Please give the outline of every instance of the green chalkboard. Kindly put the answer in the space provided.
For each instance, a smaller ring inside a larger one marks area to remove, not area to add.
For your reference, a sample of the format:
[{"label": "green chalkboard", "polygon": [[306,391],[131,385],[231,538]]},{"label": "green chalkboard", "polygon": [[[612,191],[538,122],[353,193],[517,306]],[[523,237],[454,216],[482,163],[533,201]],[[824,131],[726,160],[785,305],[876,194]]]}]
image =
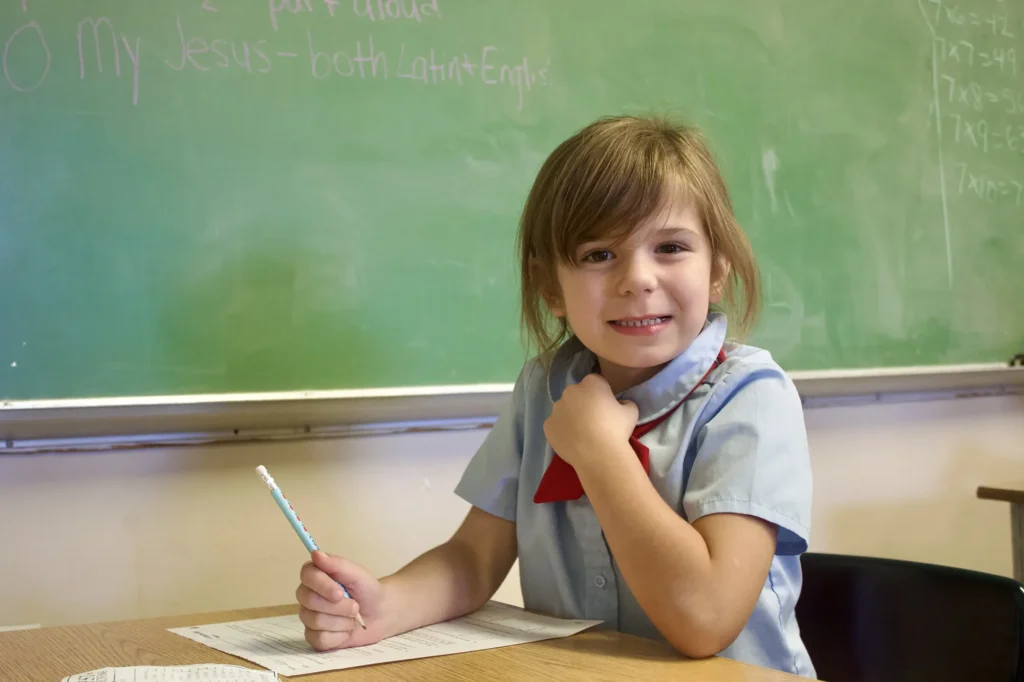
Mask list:
[{"label": "green chalkboard", "polygon": [[682,115],[706,129],[763,268],[767,308],[752,341],[770,348],[788,370],[1001,361],[1024,348],[1024,10],[1019,3],[995,0],[942,1],[578,0],[5,0],[0,6],[3,76],[0,80],[0,398],[18,399],[330,389],[513,381],[524,356],[518,329],[513,243],[518,214],[533,174],[558,141],[599,115],[655,111]]}]

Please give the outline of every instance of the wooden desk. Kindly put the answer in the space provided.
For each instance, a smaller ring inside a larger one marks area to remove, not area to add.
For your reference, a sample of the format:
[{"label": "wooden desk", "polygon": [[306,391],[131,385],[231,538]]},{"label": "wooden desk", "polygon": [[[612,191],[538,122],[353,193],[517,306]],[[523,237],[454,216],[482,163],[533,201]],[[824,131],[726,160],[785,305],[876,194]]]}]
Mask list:
[{"label": "wooden desk", "polygon": [[[653,682],[684,679],[690,682],[779,682],[801,678],[724,659],[693,661],[680,658],[669,645],[613,632],[585,632],[569,638],[496,649],[288,678],[305,682],[440,680],[480,681],[487,680],[607,680],[640,679]],[[10,632],[0,634],[0,680],[23,682],[59,682],[64,676],[110,666],[149,665],[182,665],[198,663],[224,663],[259,668],[254,664],[207,647],[170,632],[166,628],[288,614],[296,607],[289,606]]]},{"label": "wooden desk", "polygon": [[1024,482],[1013,484],[996,487],[980,486],[977,491],[977,496],[981,499],[1004,501],[1010,503],[1011,523],[1011,542],[1013,557],[1013,570],[1014,578],[1018,581],[1024,583]]}]

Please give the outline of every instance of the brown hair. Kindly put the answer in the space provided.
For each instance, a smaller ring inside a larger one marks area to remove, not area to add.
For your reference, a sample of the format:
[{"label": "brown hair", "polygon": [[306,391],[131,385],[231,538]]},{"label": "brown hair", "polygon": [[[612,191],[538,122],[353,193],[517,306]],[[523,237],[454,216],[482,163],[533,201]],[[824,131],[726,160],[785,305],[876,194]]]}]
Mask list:
[{"label": "brown hair", "polygon": [[694,128],[660,117],[648,118],[625,116],[598,119],[559,145],[544,162],[532,186],[522,214],[518,238],[521,272],[521,320],[524,337],[545,357],[569,335],[567,320],[552,317],[545,302],[557,292],[556,265],[576,265],[577,249],[582,243],[613,237],[625,239],[633,229],[664,206],[673,181],[678,178],[687,196],[696,203],[712,249],[712,280],[722,281],[722,309],[736,317],[735,328],[741,338],[753,327],[761,307],[760,275],[750,244],[735,218],[729,194],[720,172],[701,134]]}]

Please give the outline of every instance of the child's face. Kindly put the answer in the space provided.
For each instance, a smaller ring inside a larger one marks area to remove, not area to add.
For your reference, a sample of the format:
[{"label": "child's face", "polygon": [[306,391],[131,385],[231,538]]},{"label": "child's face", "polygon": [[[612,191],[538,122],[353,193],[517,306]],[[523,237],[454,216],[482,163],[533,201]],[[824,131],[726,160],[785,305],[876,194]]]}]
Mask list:
[{"label": "child's face", "polygon": [[666,209],[641,223],[623,243],[613,247],[611,239],[580,245],[578,266],[558,265],[559,296],[549,303],[553,315],[567,318],[573,332],[599,359],[601,373],[617,393],[647,380],[687,348],[703,328],[711,304],[721,300],[720,286],[712,281],[712,263],[711,250],[705,229],[693,203],[682,197],[667,205]]}]

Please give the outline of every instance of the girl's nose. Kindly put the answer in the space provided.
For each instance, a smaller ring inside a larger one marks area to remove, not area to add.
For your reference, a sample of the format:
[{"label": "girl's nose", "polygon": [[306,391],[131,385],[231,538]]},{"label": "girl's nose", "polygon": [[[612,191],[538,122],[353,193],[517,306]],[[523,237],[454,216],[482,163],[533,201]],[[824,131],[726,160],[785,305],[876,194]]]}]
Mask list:
[{"label": "girl's nose", "polygon": [[632,295],[634,296],[653,291],[656,285],[655,266],[644,254],[633,254],[627,257],[621,258],[618,273],[617,291],[619,295],[626,296]]}]

